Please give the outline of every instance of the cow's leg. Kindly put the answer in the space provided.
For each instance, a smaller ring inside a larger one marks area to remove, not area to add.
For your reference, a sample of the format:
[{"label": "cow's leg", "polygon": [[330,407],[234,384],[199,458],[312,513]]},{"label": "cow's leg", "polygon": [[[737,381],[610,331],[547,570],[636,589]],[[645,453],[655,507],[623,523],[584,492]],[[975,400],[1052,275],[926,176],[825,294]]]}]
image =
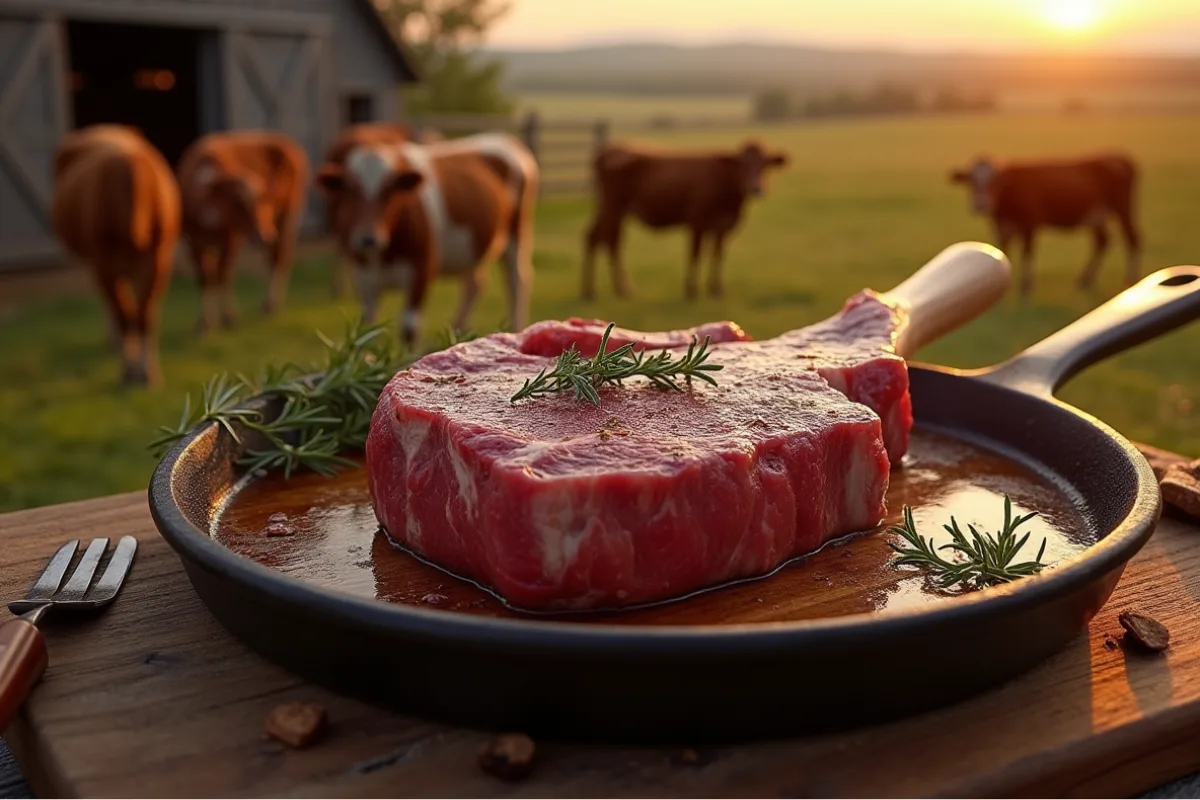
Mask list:
[{"label": "cow's leg", "polygon": [[615,293],[621,297],[628,297],[632,292],[632,287],[624,268],[621,255],[621,239],[623,223],[623,214],[619,212],[602,211],[587,233],[583,269],[583,290],[582,295],[584,299],[593,299],[595,295],[594,262],[594,255],[597,248],[603,247],[608,250],[611,274]]},{"label": "cow's leg", "polygon": [[521,331],[528,323],[530,300],[534,275],[532,262],[533,248],[533,217],[536,201],[536,192],[530,188],[519,201],[502,257],[507,290],[509,321],[508,327],[512,331]]},{"label": "cow's leg", "polygon": [[711,297],[723,297],[723,275],[724,247],[729,231],[725,230],[718,230],[712,234],[712,254],[708,286],[708,292]]},{"label": "cow's leg", "polygon": [[614,293],[619,297],[626,298],[632,296],[634,290],[624,265],[622,249],[623,224],[621,219],[616,219],[608,243]]},{"label": "cow's leg", "polygon": [[687,299],[695,299],[698,293],[699,272],[704,230],[697,228],[691,229],[689,254],[686,266],[684,294]]},{"label": "cow's leg", "polygon": [[224,328],[233,328],[237,322],[235,283],[233,273],[242,244],[242,236],[229,236],[223,242],[218,256],[216,269],[218,286],[220,287],[220,323]]},{"label": "cow's leg", "polygon": [[433,265],[416,259],[413,264],[411,282],[406,297],[406,303],[402,315],[401,333],[402,341],[407,348],[413,349],[416,345],[421,323],[420,314],[424,304],[430,277],[433,273]]},{"label": "cow's leg", "polygon": [[370,325],[374,324],[377,313],[379,296],[381,289],[383,264],[377,263],[377,259],[370,259],[356,253],[352,256],[355,263],[355,277],[359,296],[362,307],[362,320],[364,324]]},{"label": "cow's leg", "polygon": [[264,312],[268,315],[272,315],[281,308],[285,300],[294,258],[294,250],[298,233],[300,212],[289,209],[278,220],[277,235],[269,248],[269,278],[268,289],[264,303]]},{"label": "cow's leg", "polygon": [[1088,289],[1093,286],[1100,266],[1107,251],[1109,238],[1104,219],[1102,217],[1092,222],[1093,244],[1093,251],[1080,276],[1078,283],[1079,289]]},{"label": "cow's leg", "polygon": [[198,334],[202,335],[215,328],[218,323],[220,302],[217,260],[219,254],[215,248],[192,244],[190,248],[197,275],[201,296],[201,314],[196,327]]},{"label": "cow's leg", "polygon": [[346,256],[345,251],[340,248],[336,252],[331,284],[331,294],[337,300],[348,294],[351,276],[354,268],[353,261]]},{"label": "cow's leg", "polygon": [[[460,333],[466,330],[472,312],[477,302],[479,296],[487,281],[487,266],[484,265],[467,273],[462,280],[463,284],[460,305],[453,324],[455,331]],[[512,330],[521,330],[513,325]],[[512,314],[512,307],[510,302],[510,314]]]},{"label": "cow's leg", "polygon": [[157,342],[161,302],[171,276],[172,248],[164,247],[146,259],[147,263],[143,273],[145,278],[138,298],[134,323],[141,342],[141,374],[148,385],[158,385],[161,381],[161,371],[159,362]]},{"label": "cow's leg", "polygon": [[106,258],[96,265],[101,291],[111,314],[113,326],[118,332],[121,341],[122,381],[127,384],[144,383],[145,378],[140,367],[142,349],[135,323],[137,310],[132,289],[127,279],[120,276],[120,270],[114,260]]},{"label": "cow's leg", "polygon": [[1023,230],[1018,234],[1022,242],[1021,275],[1020,291],[1022,296],[1027,296],[1032,292],[1033,282],[1034,232],[1031,230]]},{"label": "cow's leg", "polygon": [[1133,217],[1131,208],[1126,207],[1118,209],[1117,217],[1125,242],[1127,254],[1126,283],[1132,285],[1137,282],[1140,274],[1141,244],[1141,233]]}]

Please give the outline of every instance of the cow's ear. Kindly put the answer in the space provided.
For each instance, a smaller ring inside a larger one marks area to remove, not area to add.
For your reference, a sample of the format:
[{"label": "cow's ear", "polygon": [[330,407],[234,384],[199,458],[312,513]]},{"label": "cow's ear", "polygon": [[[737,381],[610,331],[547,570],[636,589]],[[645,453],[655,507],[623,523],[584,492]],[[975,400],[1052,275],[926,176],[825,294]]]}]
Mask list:
[{"label": "cow's ear", "polygon": [[960,169],[953,169],[949,174],[949,182],[954,184],[970,182],[970,176],[966,170]]},{"label": "cow's ear", "polygon": [[780,151],[770,156],[767,160],[767,165],[771,167],[780,168],[787,166],[790,159],[789,155],[784,152]]},{"label": "cow's ear", "polygon": [[334,164],[325,164],[320,167],[315,178],[315,182],[318,187],[326,192],[336,192],[344,189],[345,179],[344,171],[341,166]]},{"label": "cow's ear", "polygon": [[391,182],[391,188],[397,191],[410,191],[415,189],[423,183],[424,177],[420,172],[412,170],[406,170],[395,175]]}]

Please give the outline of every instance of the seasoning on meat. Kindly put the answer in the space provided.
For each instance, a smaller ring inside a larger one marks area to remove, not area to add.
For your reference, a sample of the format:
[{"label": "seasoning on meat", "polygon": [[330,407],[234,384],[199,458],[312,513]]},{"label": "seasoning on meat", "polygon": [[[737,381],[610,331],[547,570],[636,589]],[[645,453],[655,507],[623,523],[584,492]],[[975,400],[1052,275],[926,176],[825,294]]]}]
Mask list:
[{"label": "seasoning on meat", "polygon": [[[850,298],[838,313],[822,322],[784,334],[763,344],[780,344],[792,349],[793,369],[808,368],[816,370],[830,385],[854,401],[868,406],[881,417],[885,444],[893,464],[899,462],[907,450],[913,420],[906,361],[895,353],[896,342],[906,323],[905,312],[871,290],[865,290]],[[574,318],[564,321],[546,321],[532,325],[523,332],[520,348],[523,353],[556,357],[573,344],[585,358],[595,354],[607,325],[604,321]],[[726,321],[702,325],[691,329],[657,332],[640,332],[616,327],[610,335],[606,350],[612,350],[631,342],[650,350],[686,348],[694,338],[701,342],[708,336],[712,345],[750,341],[747,335],[737,324]],[[713,358],[724,364],[725,348],[718,348]]]}]

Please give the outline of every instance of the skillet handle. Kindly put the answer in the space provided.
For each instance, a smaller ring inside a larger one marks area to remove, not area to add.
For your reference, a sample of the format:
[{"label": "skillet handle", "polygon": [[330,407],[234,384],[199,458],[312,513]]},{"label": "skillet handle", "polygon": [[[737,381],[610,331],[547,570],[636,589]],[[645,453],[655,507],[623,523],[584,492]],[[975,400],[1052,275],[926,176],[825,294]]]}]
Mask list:
[{"label": "skillet handle", "polygon": [[1051,396],[1065,382],[1080,371],[1098,361],[1154,338],[1200,317],[1200,266],[1178,266],[1157,271],[1069,325],[1030,347],[1006,362],[975,374],[985,380],[1039,396]]}]

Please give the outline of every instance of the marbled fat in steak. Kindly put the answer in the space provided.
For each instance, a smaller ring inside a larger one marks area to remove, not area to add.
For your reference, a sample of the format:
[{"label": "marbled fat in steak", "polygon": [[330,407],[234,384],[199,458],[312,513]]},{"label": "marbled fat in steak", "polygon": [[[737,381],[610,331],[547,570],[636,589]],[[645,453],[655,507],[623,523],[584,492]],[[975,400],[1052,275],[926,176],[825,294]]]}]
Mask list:
[{"label": "marbled fat in steak", "polygon": [[[601,408],[562,394],[510,405],[507,398],[542,367],[551,368],[566,335],[545,323],[518,334],[495,334],[426,356],[390,381],[375,412],[367,445],[368,480],[377,517],[394,539],[451,571],[491,587],[513,605],[531,609],[577,609],[624,606],[669,598],[734,579],[762,574],[791,557],[811,551],[836,536],[873,527],[883,518],[889,466],[879,415],[836,390],[811,366],[814,358],[785,337],[760,343],[737,340],[714,346],[713,361],[724,365],[715,388],[701,383],[682,394],[654,389],[643,378],[600,389]],[[540,353],[544,336],[559,336]]]}]

